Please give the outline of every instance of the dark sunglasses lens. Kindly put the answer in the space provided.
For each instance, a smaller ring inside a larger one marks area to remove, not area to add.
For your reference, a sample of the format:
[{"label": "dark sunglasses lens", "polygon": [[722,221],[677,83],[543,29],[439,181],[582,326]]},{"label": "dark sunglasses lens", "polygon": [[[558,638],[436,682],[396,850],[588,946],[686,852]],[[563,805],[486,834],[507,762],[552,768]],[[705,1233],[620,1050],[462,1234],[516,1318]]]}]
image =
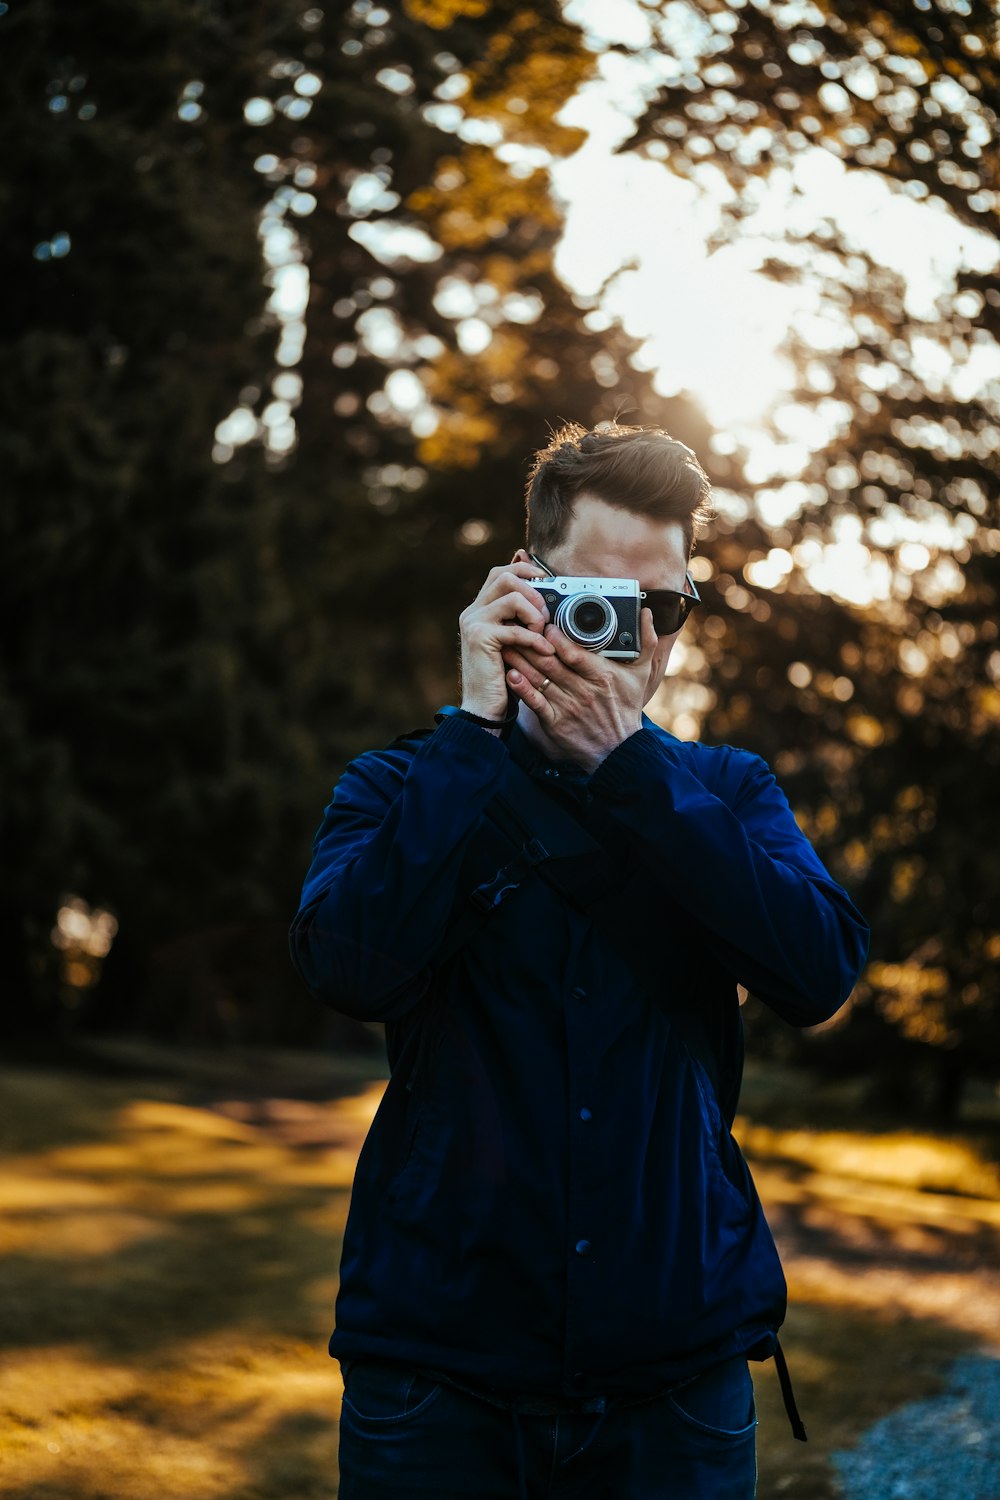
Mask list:
[{"label": "dark sunglasses lens", "polygon": [[647,597],[647,603],[651,610],[654,628],[658,635],[667,635],[675,633],[686,620],[689,610],[688,602],[678,595],[665,594],[657,596]]}]

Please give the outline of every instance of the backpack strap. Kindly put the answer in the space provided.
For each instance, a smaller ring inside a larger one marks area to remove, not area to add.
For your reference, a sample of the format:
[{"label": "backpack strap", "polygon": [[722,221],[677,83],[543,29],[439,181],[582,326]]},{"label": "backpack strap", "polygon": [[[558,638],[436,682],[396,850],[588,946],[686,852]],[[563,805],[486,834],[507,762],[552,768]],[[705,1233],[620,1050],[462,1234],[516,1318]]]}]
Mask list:
[{"label": "backpack strap", "polygon": [[454,957],[533,871],[587,918],[613,944],[645,991],[662,1005],[681,1038],[708,1075],[726,1123],[732,1126],[742,1080],[743,1046],[742,1016],[737,1009],[731,1030],[716,1035],[698,1003],[686,1004],[663,983],[663,952],[656,942],[641,942],[634,919],[634,897],[638,866],[627,866],[594,838],[561,800],[543,788],[511,758],[498,791],[486,806],[484,815],[503,834],[516,852],[489,879],[471,890],[434,963],[437,971]]},{"label": "backpack strap", "polygon": [[514,858],[500,868],[490,880],[475,887],[468,894],[467,903],[452,927],[435,960],[435,967],[439,970],[483,927],[488,919],[504,901],[512,894],[531,871],[550,857],[548,850],[540,839],[532,838],[522,846]]},{"label": "backpack strap", "polygon": [[[583,858],[597,859],[601,852],[600,846],[575,819],[558,807],[553,799],[538,791],[531,779],[511,761],[505,776],[504,791],[496,793],[483,813],[515,849],[515,855],[500,867],[492,877],[469,891],[466,905],[453,925],[435,961],[435,967],[440,969],[480,930],[499,907],[535,869],[563,893],[568,878],[567,863]],[[523,780],[532,795],[533,804],[528,817],[523,816],[510,799],[512,794],[520,798],[525,788],[509,785],[512,775]]]},{"label": "backpack strap", "polygon": [[800,1441],[808,1441],[807,1433],[796,1403],[786,1360],[779,1341],[776,1336],[774,1356],[783,1401],[794,1438]]}]

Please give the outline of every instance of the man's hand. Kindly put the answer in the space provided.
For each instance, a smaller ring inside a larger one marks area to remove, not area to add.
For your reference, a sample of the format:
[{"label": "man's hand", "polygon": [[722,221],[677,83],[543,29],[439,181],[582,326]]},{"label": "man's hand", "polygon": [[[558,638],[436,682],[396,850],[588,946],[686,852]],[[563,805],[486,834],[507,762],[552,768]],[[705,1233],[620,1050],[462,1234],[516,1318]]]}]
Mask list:
[{"label": "man's hand", "polygon": [[503,652],[508,666],[507,681],[513,691],[535,714],[546,751],[552,757],[573,760],[591,775],[612,750],[641,728],[641,716],[657,641],[649,609],[641,610],[641,655],[634,663],[622,663],[579,647],[553,625],[545,627],[543,641],[554,648],[554,655],[543,654],[537,642]]},{"label": "man's hand", "polygon": [[554,660],[555,648],[543,635],[548,616],[542,597],[527,580],[538,576],[538,566],[528,562],[514,562],[491,570],[481,591],[460,617],[462,694],[461,707],[485,718],[501,720],[507,716],[508,694],[503,653],[518,649],[531,650],[533,660],[540,662]]}]

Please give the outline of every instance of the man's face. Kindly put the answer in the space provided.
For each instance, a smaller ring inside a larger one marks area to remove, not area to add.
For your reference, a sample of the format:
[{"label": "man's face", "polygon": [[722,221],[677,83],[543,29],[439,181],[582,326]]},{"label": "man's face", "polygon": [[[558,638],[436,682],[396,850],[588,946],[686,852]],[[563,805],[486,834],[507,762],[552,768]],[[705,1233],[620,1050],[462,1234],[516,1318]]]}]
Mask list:
[{"label": "man's face", "polygon": [[[544,556],[544,562],[558,574],[569,576],[636,578],[642,590],[669,589],[684,591],[688,556],[683,528],[679,522],[663,521],[613,507],[591,494],[582,494],[573,502],[574,513],[562,542]],[[648,703],[661,683],[677,633],[658,637],[643,702]],[[529,560],[527,552],[518,552],[518,559]]]}]

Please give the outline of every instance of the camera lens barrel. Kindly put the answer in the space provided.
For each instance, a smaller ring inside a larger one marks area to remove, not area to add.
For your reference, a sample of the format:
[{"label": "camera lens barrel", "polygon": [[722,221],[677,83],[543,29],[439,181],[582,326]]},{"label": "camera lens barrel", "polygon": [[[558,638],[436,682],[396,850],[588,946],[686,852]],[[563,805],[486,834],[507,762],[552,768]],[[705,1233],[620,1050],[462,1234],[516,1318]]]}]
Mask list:
[{"label": "camera lens barrel", "polygon": [[561,600],[556,611],[554,623],[571,640],[589,650],[601,651],[611,643],[618,629],[618,616],[610,602],[598,593],[580,593]]}]

